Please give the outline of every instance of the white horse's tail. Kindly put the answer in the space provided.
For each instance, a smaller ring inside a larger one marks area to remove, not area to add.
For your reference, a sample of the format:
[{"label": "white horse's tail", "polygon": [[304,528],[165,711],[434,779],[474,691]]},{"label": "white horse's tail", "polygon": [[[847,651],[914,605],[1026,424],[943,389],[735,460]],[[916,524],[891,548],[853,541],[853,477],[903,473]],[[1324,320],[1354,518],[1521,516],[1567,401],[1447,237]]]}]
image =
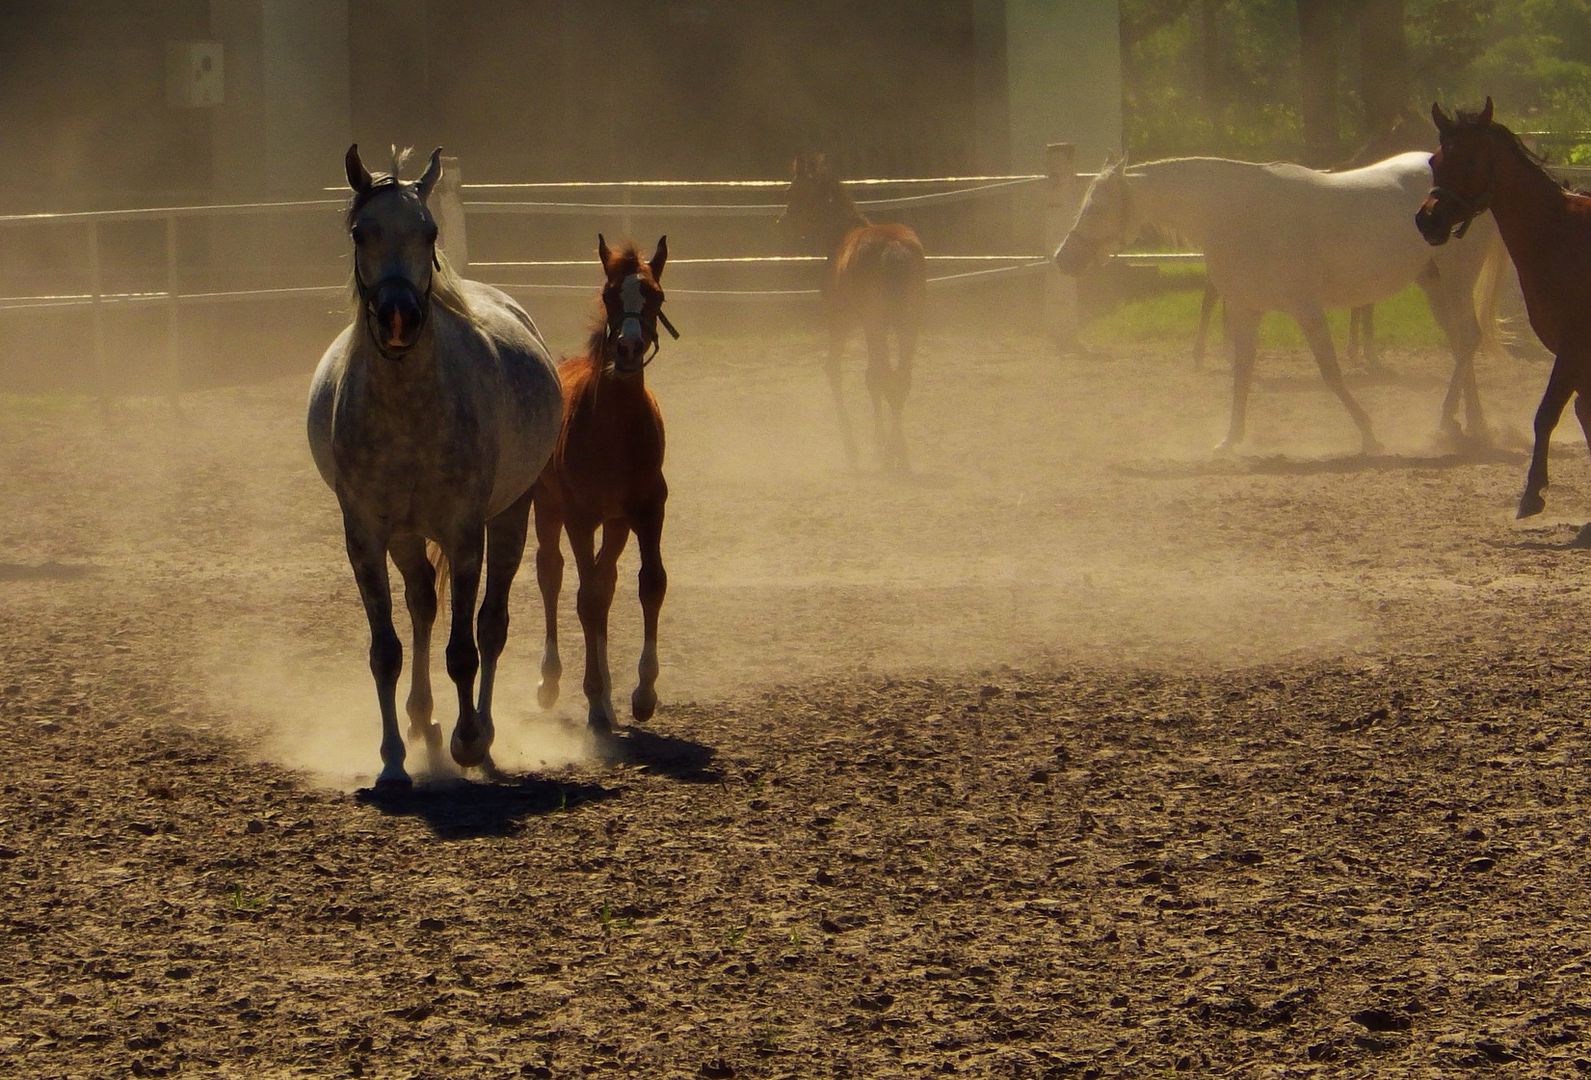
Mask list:
[{"label": "white horse's tail", "polygon": [[1511,260],[1500,234],[1494,232],[1484,261],[1474,287],[1472,297],[1480,334],[1479,352],[1499,357],[1507,356],[1508,335],[1503,328],[1499,312],[1499,296],[1511,269]]},{"label": "white horse's tail", "polygon": [[427,540],[425,545],[426,555],[434,570],[435,576],[435,589],[439,610],[447,596],[448,584],[450,573],[450,564],[442,548],[434,541]]}]

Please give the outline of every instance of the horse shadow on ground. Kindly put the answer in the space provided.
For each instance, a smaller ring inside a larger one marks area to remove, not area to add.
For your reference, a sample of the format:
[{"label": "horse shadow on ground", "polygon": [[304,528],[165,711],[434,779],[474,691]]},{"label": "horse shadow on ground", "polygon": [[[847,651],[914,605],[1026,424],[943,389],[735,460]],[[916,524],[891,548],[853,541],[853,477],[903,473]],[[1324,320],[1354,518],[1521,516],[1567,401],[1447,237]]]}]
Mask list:
[{"label": "horse shadow on ground", "polygon": [[355,793],[355,800],[390,816],[409,816],[421,818],[438,838],[453,839],[505,836],[519,831],[525,819],[574,810],[615,796],[619,789],[584,781],[566,781],[527,776],[493,780],[456,779],[438,783],[422,783],[407,791],[392,791],[364,788]]},{"label": "horse shadow on ground", "polygon": [[52,559],[39,564],[0,563],[0,583],[31,581],[62,581],[79,579],[98,572],[98,568],[89,564],[75,563],[62,563]]},{"label": "horse shadow on ground", "polygon": [[[521,829],[526,819],[572,811],[616,797],[623,788],[588,780],[504,774],[488,780],[461,778],[432,783],[422,783],[407,791],[390,791],[364,788],[355,793],[355,800],[390,816],[411,816],[423,819],[434,834],[443,839],[462,839],[511,835]],[[640,771],[690,783],[717,783],[722,776],[713,766],[718,751],[706,744],[632,727],[620,730],[599,756],[608,767],[628,766]]]},{"label": "horse shadow on ground", "polygon": [[[1558,553],[1591,550],[1591,522],[1578,528],[1573,536],[1561,541],[1526,538],[1510,540],[1483,539],[1483,543],[1491,547],[1504,550],[1531,551]],[[1547,529],[1533,529],[1529,532],[1540,533],[1550,531]]]},{"label": "horse shadow on ground", "polygon": [[1172,461],[1117,464],[1111,470],[1126,476],[1150,479],[1181,479],[1211,476],[1290,475],[1299,476],[1432,469],[1450,469],[1493,464],[1518,464],[1528,459],[1528,454],[1522,451],[1493,448],[1471,448],[1467,450],[1424,454],[1357,454],[1320,458],[1293,458],[1282,455],[1258,457],[1213,458],[1200,461]]}]

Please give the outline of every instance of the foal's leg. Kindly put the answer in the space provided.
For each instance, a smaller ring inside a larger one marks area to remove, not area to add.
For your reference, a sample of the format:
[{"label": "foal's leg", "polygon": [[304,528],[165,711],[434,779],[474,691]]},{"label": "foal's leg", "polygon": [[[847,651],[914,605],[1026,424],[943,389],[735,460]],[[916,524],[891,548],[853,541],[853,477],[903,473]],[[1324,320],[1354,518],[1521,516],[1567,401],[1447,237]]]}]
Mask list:
[{"label": "foal's leg", "polygon": [[1334,347],[1324,312],[1317,308],[1305,311],[1295,316],[1314,355],[1323,378],[1347,410],[1358,428],[1361,436],[1363,453],[1377,453],[1381,448],[1372,432],[1369,418],[1348,389],[1337,361]]},{"label": "foal's leg", "polygon": [[557,637],[558,601],[562,583],[564,561],[561,551],[563,515],[557,494],[546,484],[537,486],[533,502],[537,540],[536,571],[544,609],[544,650],[540,671],[541,676],[538,688],[538,701],[542,708],[549,709],[557,702],[562,669]]},{"label": "foal's leg", "polygon": [[478,618],[478,636],[481,660],[481,677],[477,708],[477,719],[488,750],[495,730],[492,709],[497,664],[506,643],[509,623],[509,594],[523,556],[533,490],[527,490],[519,499],[487,523],[486,578],[484,594]]},{"label": "foal's leg", "polygon": [[663,495],[631,515],[640,551],[639,596],[643,612],[644,632],[643,646],[638,667],[638,683],[631,700],[632,714],[637,721],[645,721],[651,718],[657,705],[656,682],[659,672],[657,641],[659,613],[667,590],[667,575],[661,558],[661,536],[663,527],[666,491]]},{"label": "foal's leg", "polygon": [[828,339],[828,349],[825,365],[825,371],[835,409],[847,463],[854,468],[858,460],[858,451],[854,432],[844,400],[842,389],[842,363],[847,334],[845,329],[836,321],[831,321]]},{"label": "foal's leg", "polygon": [[438,606],[435,569],[427,556],[424,540],[415,534],[393,537],[388,549],[404,580],[405,598],[412,626],[412,658],[411,685],[406,704],[410,739],[423,739],[426,745],[428,770],[437,775],[445,766],[442,750],[441,727],[432,720],[434,705],[430,674],[430,649],[432,629]]},{"label": "foal's leg", "polygon": [[1232,354],[1233,383],[1232,402],[1228,433],[1225,438],[1215,449],[1216,454],[1234,450],[1243,440],[1246,428],[1246,410],[1257,352],[1257,339],[1260,317],[1258,312],[1236,309],[1228,302],[1224,307],[1225,332]]},{"label": "foal's leg", "polygon": [[493,734],[489,726],[483,727],[477,721],[474,705],[474,681],[479,668],[479,655],[474,637],[473,626],[483,560],[484,526],[472,526],[449,545],[444,545],[451,566],[451,627],[446,652],[447,670],[457,689],[459,712],[450,747],[454,761],[463,768],[479,766],[486,760]]},{"label": "foal's leg", "polygon": [[889,387],[888,399],[892,409],[893,439],[897,464],[900,471],[905,472],[909,469],[907,450],[903,427],[903,410],[912,385],[914,359],[919,326],[918,315],[914,312],[901,317],[896,327],[897,361]]},{"label": "foal's leg", "polygon": [[1548,484],[1547,462],[1551,436],[1561,416],[1562,411],[1574,389],[1575,378],[1570,374],[1571,361],[1566,362],[1564,354],[1559,354],[1556,358],[1545,390],[1534,419],[1534,442],[1525,491],[1520,500],[1516,517],[1523,518],[1541,513],[1546,506],[1541,492]]},{"label": "foal's leg", "polygon": [[873,413],[875,445],[883,467],[892,468],[894,456],[885,421],[885,408],[891,380],[888,353],[888,329],[881,321],[873,320],[865,326],[864,331],[868,356],[865,378]]},{"label": "foal's leg", "polygon": [[412,784],[403,764],[406,754],[404,743],[399,732],[396,713],[396,688],[402,665],[402,649],[393,624],[387,558],[388,538],[379,524],[359,519],[344,505],[345,542],[348,556],[366,612],[371,634],[369,662],[376,686],[382,726],[381,756],[383,767],[376,780],[377,789],[407,789]]},{"label": "foal's leg", "polygon": [[1203,369],[1209,327],[1219,295],[1212,283],[1206,281],[1201,303],[1199,322],[1193,350],[1194,370],[1198,371]]},{"label": "foal's leg", "polygon": [[585,637],[586,661],[583,687],[588,700],[588,725],[595,734],[604,735],[611,733],[614,718],[611,700],[611,682],[607,652],[607,622],[617,578],[616,564],[628,538],[629,526],[615,522],[604,525],[601,552],[593,552],[595,527],[571,525],[568,531],[580,578],[577,606]]}]

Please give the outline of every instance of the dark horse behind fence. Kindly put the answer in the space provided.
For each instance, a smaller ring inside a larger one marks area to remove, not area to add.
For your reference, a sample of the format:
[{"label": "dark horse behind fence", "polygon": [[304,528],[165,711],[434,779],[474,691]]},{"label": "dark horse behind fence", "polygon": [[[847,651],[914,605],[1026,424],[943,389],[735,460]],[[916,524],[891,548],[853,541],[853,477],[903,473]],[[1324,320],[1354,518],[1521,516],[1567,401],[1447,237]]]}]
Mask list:
[{"label": "dark horse behind fence", "polygon": [[[861,212],[820,153],[797,157],[779,225],[792,239],[827,258],[822,289],[828,323],[829,343],[826,371],[848,460],[855,465],[858,451],[841,390],[841,362],[846,341],[858,327],[864,332],[868,353],[866,381],[871,400],[879,455],[885,467],[905,471],[908,463],[901,415],[911,386],[912,368],[926,295],[926,265],[923,247],[914,230],[901,224],[872,224]],[[897,362],[889,361],[889,337],[894,332]]]},{"label": "dark horse behind fence", "polygon": [[[353,194],[347,214],[355,298],[352,322],[327,349],[311,382],[307,430],[314,461],[341,508],[347,552],[371,629],[370,665],[376,684],[382,727],[380,789],[409,787],[395,699],[403,652],[393,624],[388,557],[401,572],[413,631],[413,669],[407,706],[411,738],[424,739],[432,771],[445,768],[429,679],[431,625],[437,612],[436,568],[426,552],[431,540],[444,556],[453,600],[446,669],[457,687],[459,710],[450,748],[457,765],[491,767],[492,695],[496,665],[507,638],[509,589],[523,555],[532,489],[557,435],[562,400],[546,344],[524,309],[495,288],[456,277],[437,248],[438,227],[426,203],[441,174],[439,149],[418,181],[402,182],[397,154],[389,174],[372,176],[351,146],[344,162]],[[472,630],[484,560],[486,583],[479,615],[479,650]]]},{"label": "dark horse behind fence", "polygon": [[1548,482],[1548,455],[1551,436],[1570,397],[1575,395],[1575,412],[1591,444],[1591,305],[1587,301],[1587,287],[1591,280],[1591,197],[1566,190],[1512,131],[1493,121],[1493,104],[1489,96],[1482,110],[1449,117],[1434,103],[1431,110],[1441,143],[1431,162],[1434,185],[1414,218],[1421,233],[1432,245],[1443,245],[1452,237],[1462,237],[1477,217],[1489,209],[1516,268],[1532,330],[1556,358],[1534,421],[1534,446],[1525,489],[1517,510],[1520,518],[1538,514],[1546,507],[1542,492]]},{"label": "dark horse behind fence", "polygon": [[[594,325],[584,354],[564,360],[557,370],[565,399],[562,426],[552,457],[535,489],[536,567],[544,604],[546,633],[539,697],[544,708],[557,701],[561,668],[557,640],[557,606],[563,571],[560,531],[567,531],[579,575],[577,608],[585,638],[585,689],[590,730],[600,737],[610,733],[614,720],[607,637],[608,617],[616,586],[617,562],[633,530],[640,548],[639,593],[643,612],[644,640],[630,712],[640,722],[652,717],[656,704],[658,618],[668,582],[661,555],[661,540],[668,489],[663,475],[664,429],[660,409],[643,376],[657,350],[659,324],[678,337],[662,310],[664,295],[659,283],[667,258],[666,238],[660,239],[651,260],[643,261],[633,244],[612,252],[599,234],[598,255],[603,268],[602,315]],[[595,532],[602,529],[600,550],[595,546]]]}]

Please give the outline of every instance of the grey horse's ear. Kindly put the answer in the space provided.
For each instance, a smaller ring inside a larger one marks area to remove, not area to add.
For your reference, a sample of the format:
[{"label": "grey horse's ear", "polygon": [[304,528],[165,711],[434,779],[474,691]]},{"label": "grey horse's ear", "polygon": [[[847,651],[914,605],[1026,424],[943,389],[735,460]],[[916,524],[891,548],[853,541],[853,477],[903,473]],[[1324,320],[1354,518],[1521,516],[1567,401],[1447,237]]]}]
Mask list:
[{"label": "grey horse's ear", "polygon": [[610,263],[611,253],[603,235],[599,232],[598,237],[598,252],[599,258],[605,270]]},{"label": "grey horse's ear", "polygon": [[348,181],[353,191],[360,194],[368,191],[372,183],[371,175],[362,162],[358,153],[357,144],[351,144],[345,155],[345,168]]},{"label": "grey horse's ear", "polygon": [[1479,124],[1483,126],[1488,125],[1492,122],[1494,109],[1492,98],[1488,95],[1486,98],[1484,106],[1478,118]]},{"label": "grey horse's ear", "polygon": [[430,157],[427,167],[416,183],[416,190],[422,201],[426,201],[430,193],[442,174],[442,167],[441,160],[442,148],[437,146]]},{"label": "grey horse's ear", "polygon": [[1453,121],[1441,108],[1439,102],[1433,102],[1431,115],[1439,134],[1446,134],[1453,126]]},{"label": "grey horse's ear", "polygon": [[654,280],[659,281],[668,257],[667,239],[665,234],[659,238],[656,249],[648,264]]}]

